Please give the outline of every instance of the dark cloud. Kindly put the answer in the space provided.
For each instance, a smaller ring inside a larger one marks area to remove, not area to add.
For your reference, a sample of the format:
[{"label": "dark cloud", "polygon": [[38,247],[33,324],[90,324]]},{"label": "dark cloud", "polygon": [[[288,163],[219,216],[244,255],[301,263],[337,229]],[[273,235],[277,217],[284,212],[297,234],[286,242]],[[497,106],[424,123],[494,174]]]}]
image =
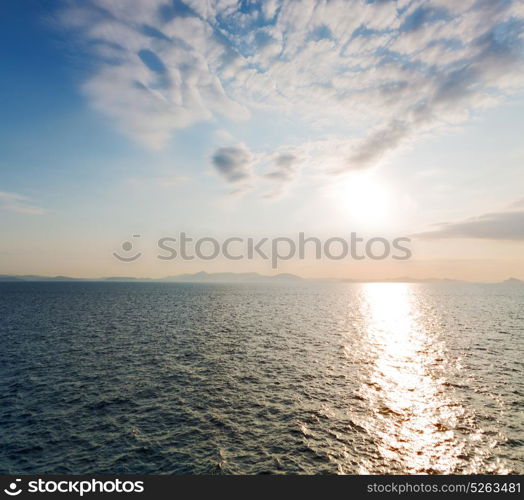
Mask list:
[{"label": "dark cloud", "polygon": [[286,169],[290,169],[296,162],[298,160],[297,156],[291,153],[284,153],[282,154],[281,154],[276,158],[275,163],[278,167]]},{"label": "dark cloud", "polygon": [[524,241],[524,211],[511,211],[486,214],[459,222],[438,224],[437,229],[430,231],[413,235],[421,239],[447,239],[456,238],[479,239]]},{"label": "dark cloud", "polygon": [[393,121],[384,128],[377,131],[366,138],[354,149],[348,160],[348,167],[343,171],[366,168],[381,159],[384,154],[397,148],[401,143],[405,139],[411,134],[411,126],[409,123],[400,121]]},{"label": "dark cloud", "polygon": [[275,159],[273,163],[275,168],[274,170],[266,174],[265,177],[272,180],[286,182],[292,180],[296,172],[299,159],[295,154],[291,153],[280,153]]},{"label": "dark cloud", "polygon": [[250,175],[250,169],[253,159],[252,155],[244,146],[233,146],[229,147],[222,147],[216,150],[211,159],[212,163],[219,173],[229,182],[236,182],[249,177]]},{"label": "dark cloud", "polygon": [[478,74],[473,66],[466,66],[444,75],[437,82],[436,88],[432,100],[432,104],[437,105],[442,103],[447,104],[459,104],[471,91],[472,86],[478,81]]}]

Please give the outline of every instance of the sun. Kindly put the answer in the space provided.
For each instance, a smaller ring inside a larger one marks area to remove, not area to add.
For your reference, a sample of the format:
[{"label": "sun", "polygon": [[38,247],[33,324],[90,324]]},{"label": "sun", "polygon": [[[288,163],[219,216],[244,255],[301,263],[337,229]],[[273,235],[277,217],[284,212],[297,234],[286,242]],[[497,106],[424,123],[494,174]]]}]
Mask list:
[{"label": "sun", "polygon": [[390,216],[392,207],[390,193],[386,186],[382,183],[372,174],[363,173],[350,175],[344,182],[340,193],[344,209],[349,215],[352,220],[363,224],[376,225],[384,222],[388,220]]}]

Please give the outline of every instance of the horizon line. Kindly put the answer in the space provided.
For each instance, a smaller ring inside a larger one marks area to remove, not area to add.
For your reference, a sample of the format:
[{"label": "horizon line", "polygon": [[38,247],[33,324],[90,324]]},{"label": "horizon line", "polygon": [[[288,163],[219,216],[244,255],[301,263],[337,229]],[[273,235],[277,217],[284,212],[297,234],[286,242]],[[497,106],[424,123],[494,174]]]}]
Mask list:
[{"label": "horizon line", "polygon": [[222,275],[243,276],[252,276],[263,279],[288,278],[295,281],[324,282],[374,283],[438,283],[445,282],[449,283],[480,284],[498,284],[510,282],[520,282],[524,284],[524,279],[518,278],[514,276],[509,276],[505,279],[497,281],[477,281],[449,278],[437,278],[433,277],[425,278],[416,278],[408,276],[399,276],[391,278],[368,278],[332,277],[308,278],[292,273],[262,274],[258,272],[235,272],[231,271],[215,272],[210,273],[202,270],[194,273],[185,273],[173,275],[169,275],[157,278],[141,276],[117,276],[79,277],[63,275],[21,274],[0,273],[0,282],[9,282],[9,277],[16,281],[33,282],[42,280],[65,281],[140,281],[144,282],[151,281],[168,281],[166,280],[188,277],[208,276],[210,277]]}]

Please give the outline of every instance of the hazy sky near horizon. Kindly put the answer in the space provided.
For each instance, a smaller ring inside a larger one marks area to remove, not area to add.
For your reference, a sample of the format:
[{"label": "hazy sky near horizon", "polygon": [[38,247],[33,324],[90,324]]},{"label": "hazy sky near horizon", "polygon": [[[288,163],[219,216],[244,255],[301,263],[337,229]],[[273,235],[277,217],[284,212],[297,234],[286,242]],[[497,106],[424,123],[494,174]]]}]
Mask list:
[{"label": "hazy sky near horizon", "polygon": [[[295,237],[300,232],[321,238],[346,236],[354,230],[364,237],[413,237],[411,261],[287,261],[277,270],[306,276],[389,277],[404,275],[491,281],[524,274],[524,0],[265,0],[163,0],[5,1],[0,4],[0,231],[0,273],[90,276],[112,275],[157,276],[199,271],[272,271],[266,261],[163,262],[153,257],[155,240],[184,231],[194,236]],[[142,235],[137,247],[145,257],[127,265],[111,256],[133,233]]]}]

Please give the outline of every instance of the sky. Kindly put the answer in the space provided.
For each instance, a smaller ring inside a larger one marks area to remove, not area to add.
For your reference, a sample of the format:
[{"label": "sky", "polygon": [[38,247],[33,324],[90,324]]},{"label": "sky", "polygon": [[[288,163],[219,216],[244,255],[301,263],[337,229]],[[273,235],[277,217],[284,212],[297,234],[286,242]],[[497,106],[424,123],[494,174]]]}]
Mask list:
[{"label": "sky", "polygon": [[[523,0],[264,0],[146,0],[26,1],[4,0],[0,5],[0,273],[79,276],[163,276],[195,271],[288,272],[304,276],[376,279],[402,276],[494,281],[524,276],[524,6]],[[156,243],[160,237],[176,237],[181,231],[198,237],[295,238],[300,232],[324,240],[356,232],[364,238],[410,237],[410,260],[295,259],[283,260],[276,270],[266,260],[160,260]],[[126,264],[112,256],[128,240],[142,257]]]}]

